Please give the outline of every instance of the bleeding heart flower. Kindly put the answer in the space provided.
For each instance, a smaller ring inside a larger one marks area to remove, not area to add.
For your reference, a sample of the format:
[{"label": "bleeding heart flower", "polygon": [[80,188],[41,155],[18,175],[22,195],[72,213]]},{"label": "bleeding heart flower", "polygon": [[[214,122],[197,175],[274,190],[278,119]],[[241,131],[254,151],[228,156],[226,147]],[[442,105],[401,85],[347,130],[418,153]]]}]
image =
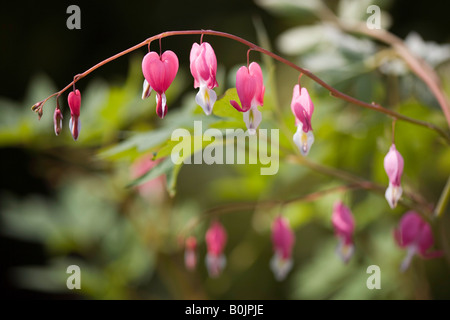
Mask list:
[{"label": "bleeding heart flower", "polygon": [[195,270],[197,263],[197,256],[196,252],[197,242],[195,236],[191,236],[186,239],[185,246],[185,252],[184,259],[186,268],[191,271]]},{"label": "bleeding heart flower", "polygon": [[394,232],[394,237],[398,245],[402,248],[407,249],[407,255],[401,265],[401,271],[405,271],[409,266],[413,257],[417,254],[423,258],[428,259],[439,257],[444,253],[441,251],[434,251],[430,252],[429,250],[433,245],[434,241],[432,231],[430,225],[424,220],[423,220],[419,214],[413,211],[408,211],[401,219],[398,227]]},{"label": "bleeding heart flower", "polygon": [[54,126],[54,130],[56,135],[58,136],[60,133],[62,129],[62,123],[63,117],[60,109],[59,108],[55,108],[54,117],[53,116]]},{"label": "bleeding heart flower", "polygon": [[215,91],[211,90],[219,85],[216,80],[217,64],[217,60],[213,49],[210,44],[206,42],[202,42],[200,45],[196,43],[193,44],[190,54],[190,67],[191,73],[194,78],[194,88],[200,88],[195,100],[202,108],[207,115],[210,115],[215,102],[217,98]]},{"label": "bleeding heart flower", "polygon": [[279,281],[283,280],[292,268],[293,264],[292,259],[292,250],[295,240],[295,236],[293,232],[290,227],[289,222],[286,218],[279,216],[274,221],[272,227],[272,239],[274,251],[274,255],[270,262],[270,266],[273,272],[274,272],[275,278]]},{"label": "bleeding heart flower", "polygon": [[226,259],[223,253],[227,240],[227,235],[225,230],[223,226],[218,221],[214,221],[206,233],[207,254],[206,259],[206,264],[208,272],[211,277],[216,277],[220,275],[226,264]]},{"label": "bleeding heart flower", "polygon": [[78,89],[77,90],[70,92],[68,96],[68,103],[71,113],[71,118],[69,122],[69,127],[72,134],[74,140],[77,140],[78,138],[79,133],[81,129],[81,123],[79,118],[80,114],[81,99],[81,95]]},{"label": "bleeding heart flower", "polygon": [[404,162],[403,158],[400,153],[396,150],[395,144],[392,144],[389,151],[384,159],[384,167],[387,174],[389,178],[389,185],[385,193],[385,197],[389,204],[392,209],[396,207],[398,201],[402,195],[401,178],[403,172]]},{"label": "bleeding heart flower", "polygon": [[[142,197],[148,199],[151,203],[159,202],[163,201],[165,196],[165,189],[166,179],[165,175],[160,175],[158,177],[141,184],[139,184],[136,188]],[[137,179],[145,174],[155,167],[159,163],[164,159],[152,160],[153,155],[145,155],[138,158],[131,166],[131,175],[133,179]]]},{"label": "bleeding heart flower", "polygon": [[237,71],[236,80],[236,88],[242,107],[237,102],[233,100],[230,101],[231,105],[237,110],[244,113],[244,121],[248,129],[249,134],[256,134],[256,129],[259,125],[262,119],[261,113],[257,107],[259,106],[263,106],[263,101],[265,89],[263,82],[262,70],[258,63],[252,62],[248,68],[243,66]]},{"label": "bleeding heart flower", "polygon": [[339,241],[336,251],[337,255],[341,258],[344,263],[347,263],[353,254],[354,248],[353,239],[352,239],[355,226],[354,218],[349,208],[344,205],[341,201],[337,201],[334,205],[333,209],[332,218],[332,223],[335,231],[335,235],[338,237]]},{"label": "bleeding heart flower", "polygon": [[297,130],[293,137],[293,140],[299,149],[302,155],[305,156],[308,154],[311,147],[314,141],[314,136],[312,131],[311,120],[312,115],[314,110],[314,106],[308,92],[306,88],[302,87],[301,89],[298,84],[294,86],[293,95],[291,103],[291,109],[295,117],[295,123],[297,127]]},{"label": "bleeding heart flower", "polygon": [[158,53],[152,51],[145,55],[142,62],[142,68],[145,79],[148,84],[144,82],[142,95],[144,98],[150,96],[151,89],[155,90],[157,94],[156,99],[157,104],[156,111],[159,117],[162,118],[167,114],[166,99],[165,93],[173,81],[177,73],[179,65],[178,59],[175,53],[169,50],[163,53],[160,58]]}]

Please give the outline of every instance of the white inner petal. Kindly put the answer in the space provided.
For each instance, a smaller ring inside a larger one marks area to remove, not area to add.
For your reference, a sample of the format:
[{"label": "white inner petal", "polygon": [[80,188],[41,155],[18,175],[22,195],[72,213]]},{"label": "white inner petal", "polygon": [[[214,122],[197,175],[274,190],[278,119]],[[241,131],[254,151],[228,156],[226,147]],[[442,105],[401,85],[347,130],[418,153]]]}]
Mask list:
[{"label": "white inner petal", "polygon": [[258,110],[257,105],[253,105],[248,111],[243,113],[243,117],[244,121],[246,124],[248,131],[250,135],[254,135],[256,133],[256,129],[257,129],[262,120],[262,115],[260,111]]},{"label": "white inner petal", "polygon": [[311,147],[314,142],[314,136],[312,131],[309,131],[305,133],[302,129],[303,125],[300,121],[297,126],[297,130],[293,137],[293,141],[297,146],[302,155],[304,156],[308,155],[309,152]]},{"label": "white inner petal", "polygon": [[217,96],[214,90],[210,89],[205,84],[201,83],[200,89],[196,96],[195,100],[197,104],[201,106],[204,111],[206,115],[210,115],[212,111],[214,105],[217,99]]}]

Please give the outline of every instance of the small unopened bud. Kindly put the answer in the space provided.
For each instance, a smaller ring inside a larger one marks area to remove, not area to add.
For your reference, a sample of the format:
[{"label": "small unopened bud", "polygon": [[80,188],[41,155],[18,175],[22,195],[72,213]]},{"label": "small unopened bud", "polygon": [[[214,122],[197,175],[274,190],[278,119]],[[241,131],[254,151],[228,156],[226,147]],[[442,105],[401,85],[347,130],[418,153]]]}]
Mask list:
[{"label": "small unopened bud", "polygon": [[53,120],[54,122],[54,128],[56,136],[60,136],[59,135],[62,129],[62,121],[63,117],[60,109],[58,108],[55,109]]},{"label": "small unopened bud", "polygon": [[32,112],[33,111],[37,111],[38,108],[40,108],[43,102],[44,101],[41,101],[36,103],[31,107]]}]

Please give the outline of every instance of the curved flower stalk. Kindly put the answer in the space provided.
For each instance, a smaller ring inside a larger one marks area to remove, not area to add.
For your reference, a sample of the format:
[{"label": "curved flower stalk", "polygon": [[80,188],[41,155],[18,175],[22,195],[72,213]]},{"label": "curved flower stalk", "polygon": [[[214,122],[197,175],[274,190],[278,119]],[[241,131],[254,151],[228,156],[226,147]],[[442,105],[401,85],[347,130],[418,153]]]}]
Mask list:
[{"label": "curved flower stalk", "polygon": [[295,240],[295,236],[293,232],[290,227],[289,222],[287,219],[280,216],[275,219],[272,226],[272,241],[274,250],[274,254],[270,262],[270,266],[277,280],[280,281],[284,280],[287,275],[292,268],[293,264],[292,257],[292,251]]},{"label": "curved flower stalk", "polygon": [[265,89],[263,82],[262,70],[258,63],[252,62],[249,67],[243,66],[237,71],[236,78],[236,89],[242,106],[240,106],[238,102],[231,100],[230,102],[233,107],[240,112],[243,112],[244,121],[248,129],[249,134],[254,134],[262,119],[261,113],[258,109],[258,106],[263,106],[263,102]]},{"label": "curved flower stalk", "polygon": [[191,49],[190,56],[190,69],[191,73],[194,78],[194,88],[200,88],[200,89],[195,98],[197,104],[201,106],[205,113],[205,114],[210,115],[212,111],[214,104],[217,99],[217,95],[213,89],[219,85],[216,80],[217,64],[216,54],[210,44],[206,42],[202,42],[201,44],[194,43]]},{"label": "curved flower stalk", "polygon": [[384,159],[384,167],[389,179],[389,185],[385,193],[385,197],[389,204],[392,209],[396,207],[399,200],[402,194],[401,177],[403,172],[404,162],[403,158],[400,153],[396,150],[395,144],[392,144],[389,151]]},{"label": "curved flower stalk", "polygon": [[150,96],[152,88],[157,93],[156,100],[157,104],[156,108],[156,112],[160,118],[164,118],[167,113],[166,97],[165,93],[173,81],[177,73],[179,65],[178,59],[176,55],[173,51],[167,50],[160,57],[158,53],[152,51],[145,55],[142,62],[142,69],[145,79],[143,86],[143,92],[142,97],[145,98]]},{"label": "curved flower stalk", "polygon": [[218,277],[226,265],[226,259],[223,253],[227,240],[227,235],[225,230],[221,223],[215,220],[211,225],[206,234],[205,238],[207,247],[206,264],[208,272],[211,277]]},{"label": "curved flower stalk", "polygon": [[398,227],[394,232],[394,238],[399,246],[407,250],[407,254],[401,265],[400,269],[403,273],[408,268],[414,256],[418,255],[423,258],[428,259],[440,257],[443,253],[442,251],[428,251],[433,245],[434,241],[432,231],[430,225],[424,220],[423,220],[419,214],[413,211],[408,211],[401,219]]},{"label": "curved flower stalk", "polygon": [[293,95],[291,103],[291,109],[295,117],[295,123],[297,127],[297,130],[293,137],[293,141],[297,146],[303,156],[305,156],[308,154],[311,147],[314,142],[314,136],[312,131],[311,120],[312,114],[314,110],[314,106],[311,100],[307,89],[303,87],[301,89],[299,84],[294,86]]},{"label": "curved flower stalk", "polygon": [[341,201],[337,201],[334,205],[333,209],[332,218],[332,222],[335,232],[336,237],[338,237],[339,241],[336,251],[337,254],[345,264],[348,262],[352,256],[354,252],[353,235],[355,224],[353,216],[349,208],[342,203]]},{"label": "curved flower stalk", "polygon": [[80,114],[81,99],[81,95],[78,89],[77,90],[70,92],[68,96],[68,103],[70,110],[71,114],[71,118],[69,122],[69,127],[74,140],[76,141],[78,138],[79,133],[81,129],[81,123],[79,118]]}]

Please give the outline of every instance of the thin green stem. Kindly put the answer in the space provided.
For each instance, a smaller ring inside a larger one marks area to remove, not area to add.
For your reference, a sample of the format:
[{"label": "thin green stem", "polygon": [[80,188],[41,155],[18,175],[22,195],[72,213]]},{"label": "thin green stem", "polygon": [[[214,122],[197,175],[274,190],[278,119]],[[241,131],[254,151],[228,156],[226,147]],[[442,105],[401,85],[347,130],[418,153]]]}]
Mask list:
[{"label": "thin green stem", "polygon": [[440,197],[434,212],[434,216],[437,217],[441,217],[444,212],[446,209],[450,199],[450,175],[443,190]]},{"label": "thin green stem", "polygon": [[240,37],[228,33],[211,30],[186,30],[182,31],[168,31],[151,37],[136,45],[100,62],[84,72],[76,76],[73,81],[64,88],[58,92],[53,94],[44,100],[34,105],[31,109],[42,114],[44,104],[51,98],[56,95],[61,95],[78,81],[88,75],[95,70],[108,63],[120,57],[147,45],[154,40],[159,40],[166,37],[184,35],[210,35],[228,38],[241,43],[253,50],[258,51],[304,74],[330,92],[332,96],[356,105],[383,113],[396,119],[404,121],[433,130],[443,137],[448,144],[450,144],[450,135],[440,128],[430,123],[408,117],[389,109],[387,109],[378,104],[364,102],[345,94],[334,88],[309,71],[274,53]]}]

